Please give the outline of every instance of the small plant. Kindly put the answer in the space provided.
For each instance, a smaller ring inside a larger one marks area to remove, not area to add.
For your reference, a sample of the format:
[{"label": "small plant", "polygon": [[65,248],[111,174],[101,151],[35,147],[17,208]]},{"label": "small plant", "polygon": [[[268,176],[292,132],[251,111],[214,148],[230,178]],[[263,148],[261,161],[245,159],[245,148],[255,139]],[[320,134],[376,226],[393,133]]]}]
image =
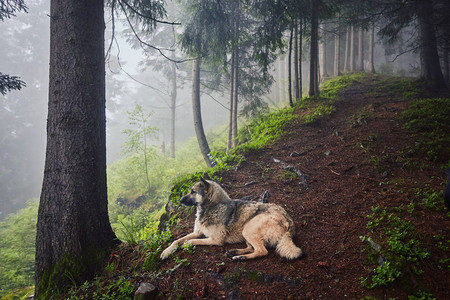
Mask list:
[{"label": "small plant", "polygon": [[313,109],[308,113],[304,116],[304,120],[305,124],[309,124],[314,122],[320,119],[325,116],[331,115],[332,113],[336,111],[336,109],[334,105],[321,103],[317,107]]},{"label": "small plant", "polygon": [[419,200],[422,205],[428,209],[439,210],[443,209],[442,201],[443,197],[443,193],[442,191],[436,192],[431,189],[427,188],[423,189],[419,188],[415,188],[417,189],[414,189],[414,193],[417,200]]},{"label": "small plant", "polygon": [[[371,244],[377,245],[377,254],[383,258],[377,267],[372,270],[372,277],[361,277],[361,283],[364,287],[371,288],[382,285],[386,285],[403,276],[404,269],[410,268],[417,275],[424,273],[418,266],[421,261],[429,257],[430,253],[427,249],[423,247],[417,238],[414,226],[411,221],[402,219],[393,213],[389,213],[378,206],[372,208],[372,214],[368,215],[368,222],[366,226],[370,233],[378,239],[383,242],[382,245],[372,242]],[[363,236],[361,241],[372,241],[371,237]],[[413,208],[408,208],[412,213]]]},{"label": "small plant", "polygon": [[182,247],[183,251],[188,252],[186,253],[193,254],[195,251],[195,247],[196,249],[195,245],[190,244],[192,243],[186,242],[182,245]]},{"label": "small plant", "polygon": [[373,273],[371,279],[363,277],[360,278],[361,284],[365,287],[370,289],[374,288],[378,286],[385,286],[391,283],[403,274],[395,267],[391,266],[392,263],[386,262],[384,264],[373,269]]}]

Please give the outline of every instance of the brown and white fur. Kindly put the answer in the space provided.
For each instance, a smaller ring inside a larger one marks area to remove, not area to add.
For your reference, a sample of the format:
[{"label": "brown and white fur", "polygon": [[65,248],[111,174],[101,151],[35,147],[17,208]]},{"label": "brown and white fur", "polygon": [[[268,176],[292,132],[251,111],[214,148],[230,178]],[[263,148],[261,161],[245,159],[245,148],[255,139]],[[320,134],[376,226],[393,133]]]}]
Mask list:
[{"label": "brown and white fur", "polygon": [[262,203],[252,201],[232,200],[217,182],[202,179],[193,186],[191,192],[183,197],[179,202],[188,206],[196,206],[197,210],[195,223],[193,232],[175,241],[161,253],[161,259],[166,259],[171,253],[175,252],[178,246],[185,242],[195,245],[215,245],[220,246],[226,243],[237,243],[246,242],[247,247],[243,249],[236,249],[230,250],[226,254],[234,260],[241,260],[257,258],[268,254],[266,247],[276,247],[276,251],[280,256],[291,260],[302,257],[304,252],[291,241],[295,234],[295,224],[284,209],[278,205]]}]

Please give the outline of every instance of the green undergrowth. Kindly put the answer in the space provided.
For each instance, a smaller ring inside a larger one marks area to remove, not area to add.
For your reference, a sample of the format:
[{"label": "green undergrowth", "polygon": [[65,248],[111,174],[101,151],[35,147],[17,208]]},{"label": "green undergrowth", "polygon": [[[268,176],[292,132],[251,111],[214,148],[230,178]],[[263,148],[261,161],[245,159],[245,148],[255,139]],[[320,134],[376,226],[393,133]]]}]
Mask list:
[{"label": "green undergrowth", "polygon": [[432,98],[430,99],[421,99],[413,101],[406,110],[402,114],[405,123],[405,128],[411,132],[412,136],[416,142],[416,149],[424,151],[431,160],[437,162],[446,163],[450,163],[450,98]]},{"label": "green undergrowth", "polygon": [[388,96],[396,98],[405,99],[414,99],[426,97],[427,93],[428,95],[426,84],[424,81],[409,77],[388,76],[384,75],[373,74],[371,75],[372,83],[367,89],[365,93],[368,96]]},{"label": "green undergrowth", "polygon": [[[429,297],[422,299],[433,299],[432,295],[425,292],[427,288],[422,278],[425,268],[432,269],[436,272],[450,270],[450,258],[449,254],[450,240],[442,230],[436,230],[431,234],[421,230],[431,211],[445,214],[442,194],[442,190],[435,191],[426,184],[421,187],[416,188],[412,191],[409,203],[400,205],[395,207],[385,208],[378,206],[372,207],[371,214],[367,215],[368,221],[366,226],[367,234],[359,238],[366,243],[366,248],[370,273],[368,276],[360,278],[362,286],[370,289],[382,286],[390,286],[395,282],[400,282],[404,290],[411,294],[412,298],[427,294]],[[447,213],[446,218],[450,217]]]}]

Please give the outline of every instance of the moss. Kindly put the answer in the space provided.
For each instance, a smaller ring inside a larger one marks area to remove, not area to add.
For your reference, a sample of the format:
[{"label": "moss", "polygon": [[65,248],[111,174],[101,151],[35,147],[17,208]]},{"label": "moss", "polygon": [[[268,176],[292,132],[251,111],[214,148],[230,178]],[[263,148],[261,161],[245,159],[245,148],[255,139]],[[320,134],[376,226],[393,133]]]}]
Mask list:
[{"label": "moss", "polygon": [[78,255],[71,253],[67,253],[60,257],[57,263],[45,270],[40,279],[36,291],[37,299],[49,299],[60,296],[67,289],[71,286],[75,286],[80,284],[83,282],[92,278],[102,265],[106,256],[106,251],[103,249],[92,248],[85,251],[83,255]]}]

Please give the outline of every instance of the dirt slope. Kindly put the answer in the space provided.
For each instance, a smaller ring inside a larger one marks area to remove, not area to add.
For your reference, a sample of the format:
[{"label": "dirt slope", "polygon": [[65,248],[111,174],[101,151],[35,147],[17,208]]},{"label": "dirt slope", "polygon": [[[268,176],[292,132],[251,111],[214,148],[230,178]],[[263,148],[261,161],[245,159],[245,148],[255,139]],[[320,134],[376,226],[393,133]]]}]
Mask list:
[{"label": "dirt slope", "polygon": [[[268,191],[268,201],[284,206],[294,219],[298,234],[294,242],[306,252],[307,257],[296,261],[284,261],[271,249],[267,257],[250,261],[235,262],[224,256],[224,252],[236,246],[214,247],[197,247],[194,254],[179,251],[178,257],[187,259],[190,265],[181,267],[162,276],[155,282],[164,298],[241,299],[357,299],[367,296],[383,299],[391,297],[406,298],[416,287],[431,292],[437,299],[448,299],[450,295],[448,290],[449,276],[448,271],[424,268],[425,273],[419,276],[411,274],[410,280],[368,290],[362,287],[359,278],[368,275],[371,265],[368,261],[365,243],[361,241],[360,236],[367,234],[366,226],[372,206],[393,207],[408,203],[413,195],[413,188],[426,184],[436,190],[441,189],[445,176],[439,166],[428,161],[424,155],[417,153],[412,157],[404,157],[405,150],[414,148],[414,142],[402,128],[399,115],[406,106],[406,101],[386,96],[369,97],[364,93],[362,85],[358,84],[345,91],[336,105],[337,110],[334,114],[312,125],[293,124],[285,138],[272,146],[249,155],[239,169],[224,174],[222,184],[233,199],[251,195],[256,201],[264,191]],[[448,241],[450,223],[443,210],[437,211],[430,210],[421,213],[422,219],[417,221],[416,227],[432,246],[432,234],[444,235]],[[184,235],[193,228],[192,214],[174,234],[174,239]],[[287,164],[306,174],[309,188],[300,184],[301,179],[284,169]],[[420,168],[403,168],[403,162],[407,159],[424,165]],[[164,264],[165,271],[177,265],[172,259]],[[382,163],[374,164],[374,157],[383,157]]]}]

